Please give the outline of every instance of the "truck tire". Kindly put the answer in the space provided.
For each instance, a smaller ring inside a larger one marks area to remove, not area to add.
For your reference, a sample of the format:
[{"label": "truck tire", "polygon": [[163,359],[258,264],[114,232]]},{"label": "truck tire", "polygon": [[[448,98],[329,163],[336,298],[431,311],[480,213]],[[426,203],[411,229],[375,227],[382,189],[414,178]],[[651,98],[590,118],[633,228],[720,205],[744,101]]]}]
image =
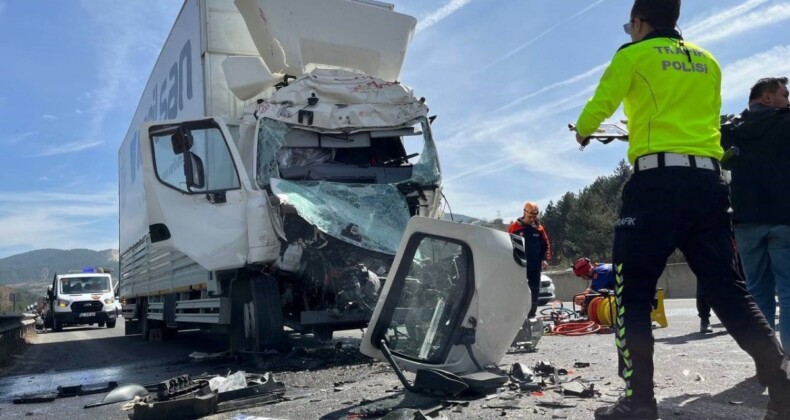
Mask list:
[{"label": "truck tire", "polygon": [[251,286],[256,328],[252,330],[255,346],[258,351],[267,350],[275,350],[286,352],[291,350],[291,346],[285,333],[281,299],[277,282],[273,276],[264,275],[251,279]]},{"label": "truck tire", "polygon": [[106,324],[107,328],[115,328],[116,324],[116,320],[111,320],[113,321],[108,321]]},{"label": "truck tire", "polygon": [[331,326],[313,326],[313,334],[316,339],[323,341],[331,341],[334,331]]},{"label": "truck tire", "polygon": [[230,343],[232,351],[247,350],[258,351],[275,350],[283,352],[289,351],[291,346],[283,329],[284,325],[280,296],[276,278],[266,275],[251,278],[247,281],[241,279],[234,282],[231,293],[232,300],[231,331]]}]

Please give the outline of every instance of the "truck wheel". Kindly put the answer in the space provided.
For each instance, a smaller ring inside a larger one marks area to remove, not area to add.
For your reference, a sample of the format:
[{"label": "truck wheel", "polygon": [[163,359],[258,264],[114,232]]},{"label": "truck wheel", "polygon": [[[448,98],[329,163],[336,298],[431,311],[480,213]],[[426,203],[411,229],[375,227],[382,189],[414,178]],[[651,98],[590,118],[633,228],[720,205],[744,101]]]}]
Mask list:
[{"label": "truck wheel", "polygon": [[333,334],[333,329],[329,326],[313,326],[313,333],[315,338],[322,341],[331,341]]},{"label": "truck wheel", "polygon": [[113,321],[108,321],[106,324],[107,328],[115,328],[116,324],[116,320],[111,320]]},{"label": "truck wheel", "polygon": [[253,325],[257,327],[252,329],[252,334],[257,350],[267,350],[271,349],[286,352],[292,349],[284,330],[284,324],[280,293],[276,278],[265,275],[251,279],[251,288],[253,300],[253,309],[254,321]]},{"label": "truck wheel", "polygon": [[232,302],[231,325],[232,330],[230,339],[231,351],[248,350],[256,351],[275,350],[284,352],[289,351],[291,347],[283,328],[284,324],[280,296],[276,279],[270,276],[265,275],[252,278],[248,281],[238,280],[233,283],[231,294]]}]

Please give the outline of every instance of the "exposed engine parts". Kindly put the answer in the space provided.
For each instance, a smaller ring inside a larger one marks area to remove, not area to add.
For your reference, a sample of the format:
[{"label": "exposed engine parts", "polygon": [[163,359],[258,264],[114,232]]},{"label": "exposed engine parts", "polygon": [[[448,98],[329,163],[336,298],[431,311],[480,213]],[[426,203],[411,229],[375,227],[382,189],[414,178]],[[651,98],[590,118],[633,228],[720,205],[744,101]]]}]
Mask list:
[{"label": "exposed engine parts", "polygon": [[[291,240],[280,259],[278,267],[279,272],[289,278],[283,291],[283,305],[286,312],[295,314],[305,310],[325,310],[337,314],[351,310],[363,310],[371,314],[378,298],[382,282],[392,262],[393,256],[384,255],[353,246],[324,234],[295,215],[286,217],[285,229],[287,237]],[[349,232],[358,230],[349,228]]]}]

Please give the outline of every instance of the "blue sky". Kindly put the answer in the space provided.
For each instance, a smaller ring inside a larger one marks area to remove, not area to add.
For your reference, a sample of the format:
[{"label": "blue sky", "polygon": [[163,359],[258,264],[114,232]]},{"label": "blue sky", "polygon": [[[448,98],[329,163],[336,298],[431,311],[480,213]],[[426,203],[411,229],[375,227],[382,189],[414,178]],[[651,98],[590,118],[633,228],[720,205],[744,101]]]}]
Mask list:
[{"label": "blue sky", "polygon": [[[630,0],[393,0],[397,10],[418,17],[420,22],[400,79],[428,100],[432,112],[439,116],[434,125],[445,179],[445,193],[453,211],[476,217],[514,219],[527,199],[546,205],[568,191],[578,191],[599,176],[610,174],[626,153],[626,144],[592,145],[581,153],[566,125],[575,120],[614,51],[628,39],[621,27],[628,19]],[[118,248],[117,152],[160,49],[181,6],[181,0],[86,0],[80,1],[0,0],[0,83],[0,257],[40,248]],[[790,16],[790,0],[685,0],[680,25],[686,38],[713,52],[724,68],[723,112],[736,113],[745,107],[749,87],[761,76],[790,76],[790,41],[786,30]]]}]

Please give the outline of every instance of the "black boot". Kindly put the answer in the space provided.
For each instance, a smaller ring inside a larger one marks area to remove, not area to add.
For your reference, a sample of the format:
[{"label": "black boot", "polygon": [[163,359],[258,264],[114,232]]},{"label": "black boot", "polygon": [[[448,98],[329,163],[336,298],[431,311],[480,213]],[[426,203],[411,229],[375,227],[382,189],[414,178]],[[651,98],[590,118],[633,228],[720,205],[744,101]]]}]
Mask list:
[{"label": "black boot", "polygon": [[790,397],[790,380],[783,380],[778,383],[773,385],[769,385],[769,397],[770,399],[763,420],[790,420],[790,402],[787,397]]},{"label": "black boot", "polygon": [[713,330],[708,319],[702,319],[700,325],[700,333],[705,334],[713,333]]},{"label": "black boot", "polygon": [[786,405],[782,406],[770,400],[767,407],[765,417],[764,415],[763,420],[790,420],[790,406]]},{"label": "black boot", "polygon": [[634,398],[622,397],[613,405],[608,407],[601,407],[595,411],[595,419],[610,419],[633,420],[657,420],[658,418],[656,399],[644,400],[638,400]]}]

